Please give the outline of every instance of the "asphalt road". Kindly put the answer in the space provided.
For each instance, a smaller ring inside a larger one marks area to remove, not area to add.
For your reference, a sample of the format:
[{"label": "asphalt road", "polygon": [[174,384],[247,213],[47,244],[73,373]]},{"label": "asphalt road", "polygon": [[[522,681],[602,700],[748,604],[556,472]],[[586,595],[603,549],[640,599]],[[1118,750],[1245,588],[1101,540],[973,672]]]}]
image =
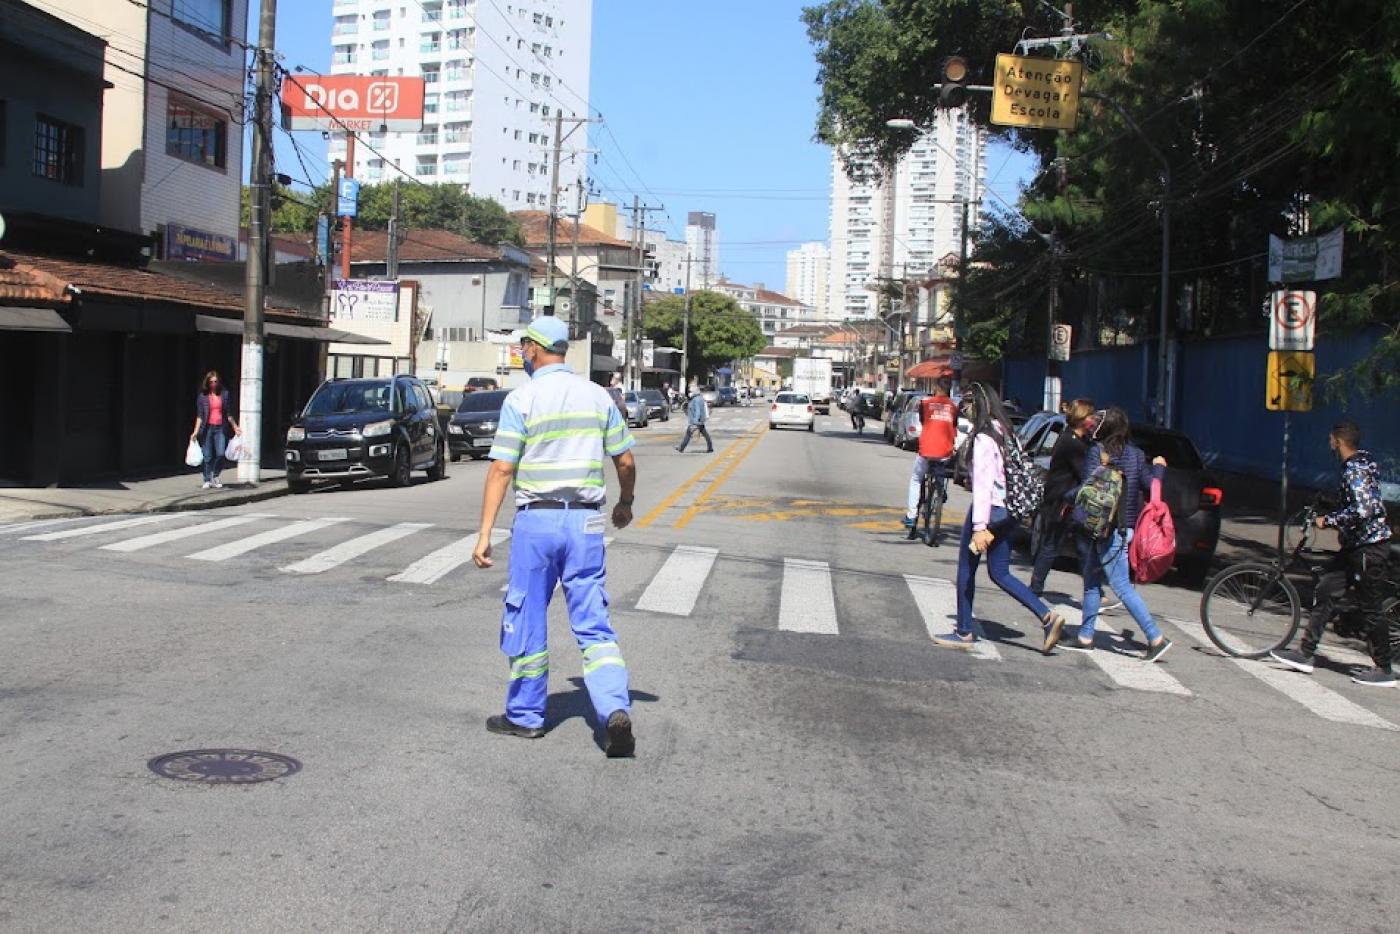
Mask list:
[{"label": "asphalt road", "polygon": [[[484,463],[453,464],[448,480],[397,490],[371,485],[129,525],[119,516],[0,529],[0,749],[0,931],[213,931],[929,931],[1392,931],[1400,906],[1400,693],[1352,685],[1341,661],[1309,678],[1222,658],[1193,639],[1199,594],[1168,581],[1144,592],[1177,644],[1163,665],[1144,665],[1138,633],[1103,638],[1097,653],[1039,655],[1037,621],[983,580],[976,610],[991,640],[975,655],[934,647],[928,632],[949,630],[956,548],[907,542],[898,524],[911,456],[852,433],[842,417],[818,418],[818,432],[768,431],[760,408],[717,411],[714,455],[673,452],[680,420],[640,431],[637,524],[610,534],[608,589],[636,700],[637,758],[607,761],[598,748],[562,606],[554,612],[550,734],[534,743],[485,734],[482,720],[501,708],[507,667],[496,646],[504,565],[482,572],[465,560],[477,525]],[[146,760],[163,753],[216,746],[263,750],[298,758],[301,772],[266,784],[213,787],[154,776]],[[1058,570],[1049,582],[1072,612],[1078,579]]]}]

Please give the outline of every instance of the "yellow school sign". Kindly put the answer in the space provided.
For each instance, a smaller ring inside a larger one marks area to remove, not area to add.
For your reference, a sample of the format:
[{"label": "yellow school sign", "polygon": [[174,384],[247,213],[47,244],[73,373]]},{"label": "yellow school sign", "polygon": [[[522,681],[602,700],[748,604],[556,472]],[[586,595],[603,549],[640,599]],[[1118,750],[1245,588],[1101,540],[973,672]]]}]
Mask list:
[{"label": "yellow school sign", "polygon": [[991,122],[998,125],[1066,130],[1073,130],[1076,125],[1083,66],[1081,62],[998,54],[992,98]]},{"label": "yellow school sign", "polygon": [[1312,352],[1290,351],[1271,351],[1268,356],[1268,370],[1266,386],[1266,409],[1273,411],[1289,411],[1306,412],[1312,409],[1313,386],[1316,376],[1315,356]]}]

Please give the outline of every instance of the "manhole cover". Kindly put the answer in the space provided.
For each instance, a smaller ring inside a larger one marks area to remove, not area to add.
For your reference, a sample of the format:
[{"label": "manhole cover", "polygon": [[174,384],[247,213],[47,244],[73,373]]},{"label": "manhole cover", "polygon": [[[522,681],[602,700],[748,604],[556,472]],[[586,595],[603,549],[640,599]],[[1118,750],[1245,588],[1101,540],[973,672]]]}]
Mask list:
[{"label": "manhole cover", "polygon": [[301,769],[301,763],[293,758],[273,753],[238,749],[209,749],[171,753],[151,759],[147,765],[156,775],[177,780],[217,784],[244,784],[268,781],[293,775]]}]

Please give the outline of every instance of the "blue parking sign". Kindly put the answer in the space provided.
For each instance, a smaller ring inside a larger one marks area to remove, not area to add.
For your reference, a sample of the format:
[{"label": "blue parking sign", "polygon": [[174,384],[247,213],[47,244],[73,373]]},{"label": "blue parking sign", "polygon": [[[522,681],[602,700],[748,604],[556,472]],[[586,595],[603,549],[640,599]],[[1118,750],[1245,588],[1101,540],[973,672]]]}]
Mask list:
[{"label": "blue parking sign", "polygon": [[355,217],[357,213],[358,196],[360,188],[359,180],[352,178],[342,178],[340,182],[338,195],[337,216]]}]

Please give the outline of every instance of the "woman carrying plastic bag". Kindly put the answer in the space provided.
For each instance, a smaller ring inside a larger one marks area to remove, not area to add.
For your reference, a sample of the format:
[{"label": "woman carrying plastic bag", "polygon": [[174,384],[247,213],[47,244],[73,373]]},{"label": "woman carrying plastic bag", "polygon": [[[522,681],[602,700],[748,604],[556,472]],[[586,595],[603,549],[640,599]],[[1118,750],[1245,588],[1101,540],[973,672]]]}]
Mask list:
[{"label": "woman carrying plastic bag", "polygon": [[202,456],[198,462],[191,463],[187,453],[187,464],[203,466],[203,489],[223,488],[219,476],[223,466],[227,437],[227,429],[231,427],[235,435],[241,435],[241,430],[234,419],[230,393],[224,387],[217,371],[210,370],[205,377],[200,391],[197,396],[197,415],[190,438],[191,444],[198,443]]}]

